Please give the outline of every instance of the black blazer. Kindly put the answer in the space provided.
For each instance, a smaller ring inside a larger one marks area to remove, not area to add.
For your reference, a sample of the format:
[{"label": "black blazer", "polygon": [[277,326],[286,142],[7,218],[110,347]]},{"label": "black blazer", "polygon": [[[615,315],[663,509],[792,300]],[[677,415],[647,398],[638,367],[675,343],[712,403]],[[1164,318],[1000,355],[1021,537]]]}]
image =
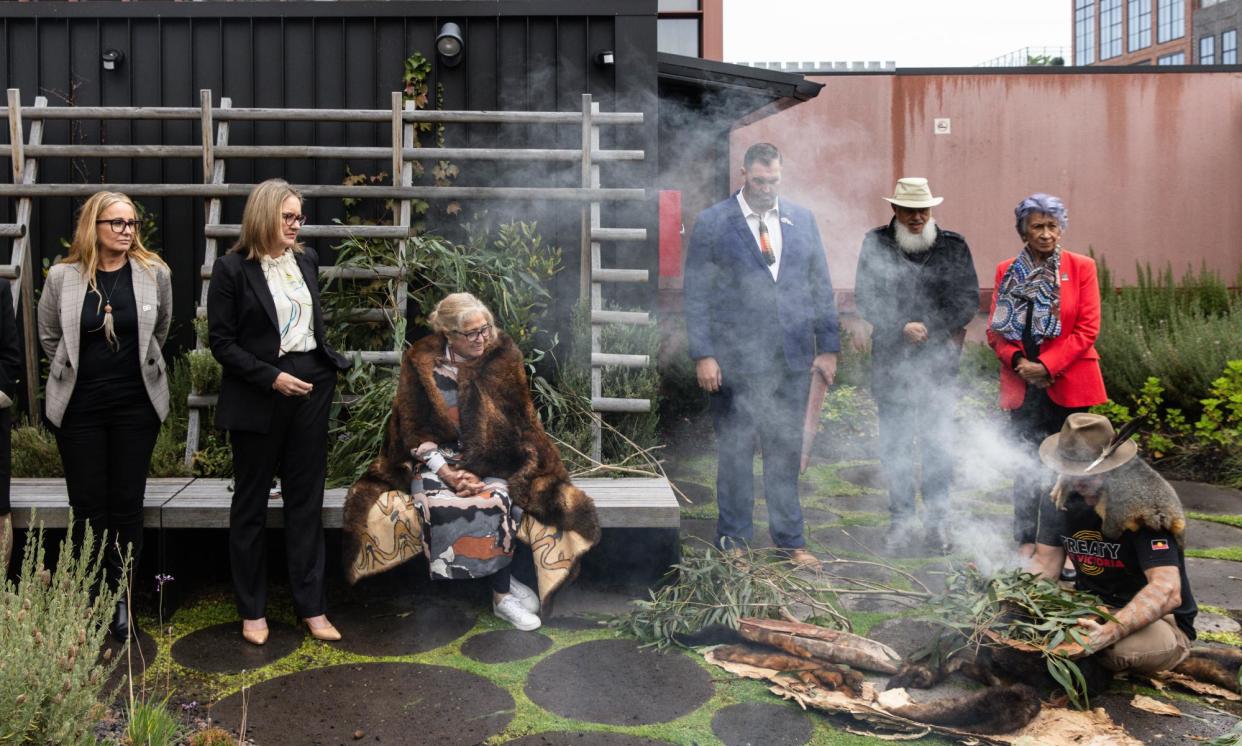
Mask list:
[{"label": "black blazer", "polygon": [[[269,430],[272,413],[279,394],[271,387],[280,372],[276,365],[279,354],[280,338],[275,305],[259,262],[248,260],[240,252],[229,252],[215,261],[208,293],[207,314],[209,325],[209,345],[213,355],[223,368],[220,393],[216,411],[216,426],[222,429],[265,433]],[[312,299],[314,336],[317,344],[316,351],[324,356],[328,365],[339,370],[347,370],[352,363],[326,344],[317,278],[318,260],[314,250],[307,248],[296,257]]]},{"label": "black blazer", "polygon": [[8,280],[0,278],[0,389],[12,399],[16,399],[18,389],[23,373],[23,360],[18,341],[18,332],[15,319],[11,287]]}]

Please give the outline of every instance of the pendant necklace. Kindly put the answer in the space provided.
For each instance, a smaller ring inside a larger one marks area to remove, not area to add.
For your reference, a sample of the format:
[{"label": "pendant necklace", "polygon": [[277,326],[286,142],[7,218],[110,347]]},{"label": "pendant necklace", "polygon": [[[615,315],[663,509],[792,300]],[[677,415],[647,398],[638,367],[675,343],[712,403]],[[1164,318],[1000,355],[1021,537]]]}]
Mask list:
[{"label": "pendant necklace", "polygon": [[[116,271],[116,276],[112,284],[112,288],[104,293],[102,298],[104,305],[103,304],[104,318],[101,327],[104,333],[105,339],[110,349],[115,352],[119,348],[119,343],[116,336],[114,328],[114,322],[112,313],[113,309],[111,302],[111,296],[115,291],[119,283],[125,264]],[[101,289],[96,289],[97,294],[101,292]]]}]

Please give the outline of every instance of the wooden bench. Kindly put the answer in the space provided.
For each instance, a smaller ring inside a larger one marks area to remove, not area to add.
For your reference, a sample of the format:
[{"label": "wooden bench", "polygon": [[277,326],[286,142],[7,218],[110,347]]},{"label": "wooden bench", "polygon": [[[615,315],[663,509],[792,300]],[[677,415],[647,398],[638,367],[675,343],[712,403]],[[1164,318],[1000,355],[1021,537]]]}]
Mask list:
[{"label": "wooden bench", "polygon": [[[149,479],[144,504],[144,526],[155,529],[228,528],[231,497],[227,480],[185,477]],[[588,493],[595,501],[601,525],[605,528],[679,528],[679,505],[667,480],[662,478],[576,479],[575,484]],[[11,503],[15,528],[28,528],[32,512],[37,511],[37,520],[50,528],[64,528],[67,522],[68,500],[63,479],[37,479],[12,479]],[[323,511],[325,528],[341,528],[345,488],[326,490]],[[268,527],[278,528],[283,526],[280,500],[274,499],[269,502]]]}]

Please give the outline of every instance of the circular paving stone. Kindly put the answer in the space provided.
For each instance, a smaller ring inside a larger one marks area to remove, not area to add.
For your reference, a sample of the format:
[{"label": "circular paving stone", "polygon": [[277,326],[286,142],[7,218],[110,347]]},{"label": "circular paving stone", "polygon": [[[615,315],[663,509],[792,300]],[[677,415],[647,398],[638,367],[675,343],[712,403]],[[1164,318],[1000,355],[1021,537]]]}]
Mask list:
[{"label": "circular paving stone", "polygon": [[1195,558],[1190,557],[1185,560],[1187,575],[1196,601],[1200,606],[1207,605],[1235,610],[1242,609],[1242,580],[1233,579],[1242,577],[1242,563],[1225,560]]},{"label": "circular paving stone", "polygon": [[240,635],[241,621],[232,621],[215,625],[187,634],[174,643],[171,650],[173,659],[181,665],[201,672],[230,674],[260,668],[288,655],[300,645],[303,639],[302,630],[269,619],[269,637],[265,645],[257,646],[247,642]]},{"label": "circular paving stone", "polygon": [[1205,549],[1242,546],[1242,529],[1227,525],[1213,522],[1196,520],[1189,521],[1185,531],[1186,549]]},{"label": "circular paving stone", "polygon": [[504,742],[508,746],[664,746],[670,742],[654,740],[621,734],[602,732],[577,731],[575,732],[553,732],[529,735],[518,739]]},{"label": "circular paving stone", "polygon": [[[423,743],[441,746],[474,745],[503,730],[515,714],[512,696],[483,677],[448,667],[403,663],[343,664],[299,672],[260,683],[247,691],[247,736],[259,744],[348,744],[356,741],[355,734],[361,730],[363,742],[396,744]],[[233,694],[212,707],[212,715],[226,729],[239,728],[242,702],[240,694]]]},{"label": "circular paving stone", "polygon": [[693,711],[707,702],[712,693],[711,675],[686,655],[676,652],[664,654],[640,650],[636,642],[628,640],[600,640],[580,644],[553,654],[536,665],[528,675],[525,692],[534,703],[562,717],[584,721],[627,726],[671,721]]},{"label": "circular paving stone", "polygon": [[836,473],[842,479],[858,486],[883,490],[887,489],[886,481],[880,464],[864,464],[855,466],[844,467]]},{"label": "circular paving stone", "polygon": [[461,649],[463,654],[472,659],[484,663],[499,663],[517,661],[532,657],[545,651],[553,644],[551,639],[539,633],[523,631],[516,630],[499,630],[478,634],[466,640]]},{"label": "circular paving stone", "polygon": [[756,703],[740,703],[723,708],[717,712],[712,721],[712,732],[727,746],[801,746],[809,741],[812,734],[812,723],[799,709],[776,704]]},{"label": "circular paving stone", "polygon": [[[1091,707],[1101,707],[1118,724],[1124,727],[1127,732],[1144,744],[1177,743],[1187,744],[1206,741],[1229,730],[1236,723],[1236,718],[1215,708],[1209,709],[1193,701],[1178,699],[1170,702],[1184,713],[1185,717],[1169,717],[1144,711],[1130,705],[1133,694],[1111,692],[1091,697]],[[1157,701],[1169,701],[1162,695],[1155,695]]]},{"label": "circular paving stone", "polygon": [[907,618],[895,618],[881,621],[871,627],[866,636],[873,640],[887,645],[905,658],[927,646],[943,633],[947,629],[942,625],[923,620]]},{"label": "circular paving stone", "polygon": [[837,511],[875,513],[889,514],[889,500],[887,495],[868,494],[855,496],[835,496],[821,502],[830,510]]},{"label": "circular paving stone", "polygon": [[331,618],[335,626],[341,631],[343,639],[332,645],[358,654],[372,656],[395,656],[428,651],[458,639],[474,626],[477,617],[458,606],[429,596],[414,599],[363,601],[333,611]]},{"label": "circular paving stone", "polygon": [[132,671],[135,681],[140,681],[146,667],[153,663],[158,652],[157,642],[144,630],[140,629],[137,638],[137,645],[127,656],[125,644],[117,642],[110,634],[106,634],[100,654],[102,658],[103,650],[111,650],[113,660],[119,661],[109,677],[104,687],[105,691],[114,688],[123,682],[124,678]]},{"label": "circular paving stone", "polygon": [[680,489],[693,506],[711,505],[715,503],[715,491],[710,487],[696,482],[690,481],[674,480],[675,486]]},{"label": "circular paving stone", "polygon": [[1171,480],[1170,483],[1177,492],[1184,509],[1189,512],[1201,512],[1213,514],[1236,515],[1242,514],[1242,490],[1196,482]]},{"label": "circular paving stone", "polygon": [[1242,625],[1232,618],[1200,610],[1196,616],[1194,624],[1196,631],[1201,632],[1226,633],[1237,633],[1242,630]]}]

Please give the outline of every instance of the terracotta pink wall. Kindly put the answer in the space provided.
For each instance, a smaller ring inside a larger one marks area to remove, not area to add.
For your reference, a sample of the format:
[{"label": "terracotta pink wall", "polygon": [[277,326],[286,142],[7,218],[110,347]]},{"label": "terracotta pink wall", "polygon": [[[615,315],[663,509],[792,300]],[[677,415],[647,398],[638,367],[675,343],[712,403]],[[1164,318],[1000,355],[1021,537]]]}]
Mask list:
[{"label": "terracotta pink wall", "polygon": [[[1205,263],[1233,283],[1242,264],[1242,142],[1242,75],[1235,73],[1132,73],[971,74],[831,76],[815,78],[826,85],[817,98],[735,131],[731,140],[734,164],[752,141],[772,141],[785,153],[783,195],[816,211],[836,288],[852,289],[859,246],[865,230],[888,221],[892,211],[883,200],[899,176],[926,176],[945,202],[933,212],[943,226],[965,234],[973,250],[982,288],[992,286],[994,265],[1022,248],[1013,229],[1013,206],[1030,192],[1045,191],[1065,199],[1071,218],[1063,245],[1081,253],[1093,246],[1122,282],[1134,282],[1136,260],[1160,268],[1171,262],[1176,272]],[[933,119],[950,118],[951,134],[933,134]]]}]

